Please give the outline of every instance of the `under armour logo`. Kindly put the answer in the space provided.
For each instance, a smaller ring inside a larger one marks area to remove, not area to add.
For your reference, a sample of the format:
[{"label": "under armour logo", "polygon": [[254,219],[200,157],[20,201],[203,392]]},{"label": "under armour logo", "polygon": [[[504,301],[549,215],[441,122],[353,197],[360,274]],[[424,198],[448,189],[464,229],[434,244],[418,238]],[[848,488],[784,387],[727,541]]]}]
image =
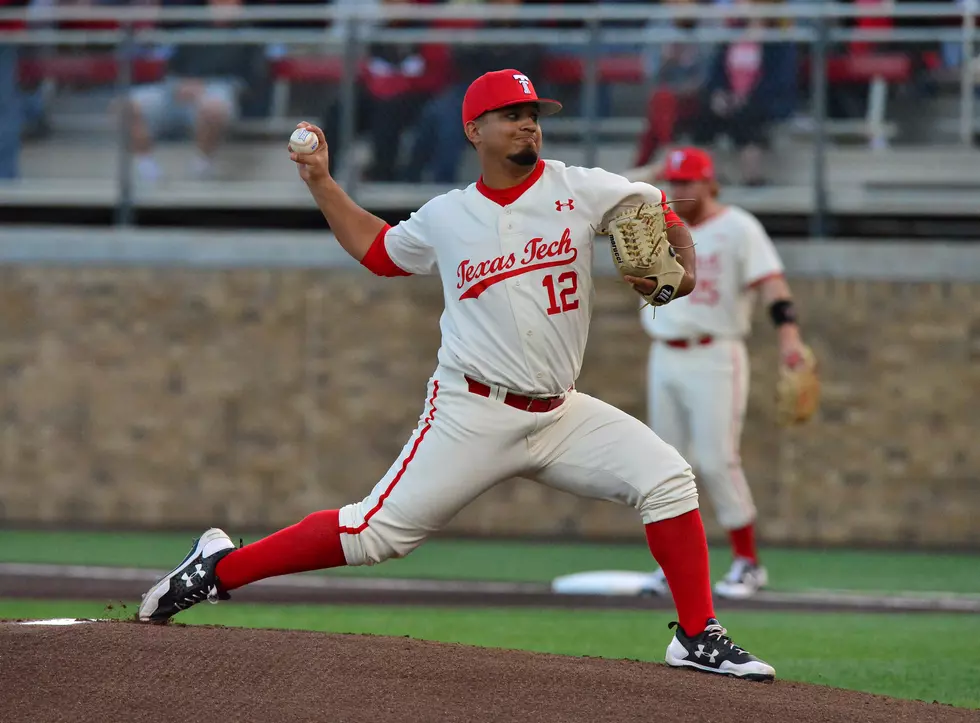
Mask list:
[{"label": "under armour logo", "polygon": [[557,211],[560,212],[565,208],[569,210],[574,210],[574,203],[573,199],[569,198],[567,203],[563,203],[559,200],[555,201]]},{"label": "under armour logo", "polygon": [[186,573],[182,574],[181,578],[187,585],[191,585],[192,581],[195,576],[199,576],[203,579],[205,575],[202,564],[198,563],[195,570],[190,573]]},{"label": "under armour logo", "polygon": [[696,658],[707,657],[710,664],[714,664],[716,658],[719,653],[717,649],[713,649],[710,654],[705,652],[705,646],[702,644],[698,644],[698,649],[695,653]]},{"label": "under armour logo", "polygon": [[523,90],[526,95],[532,95],[530,80],[526,75],[522,74],[514,74],[513,77],[522,86]]}]

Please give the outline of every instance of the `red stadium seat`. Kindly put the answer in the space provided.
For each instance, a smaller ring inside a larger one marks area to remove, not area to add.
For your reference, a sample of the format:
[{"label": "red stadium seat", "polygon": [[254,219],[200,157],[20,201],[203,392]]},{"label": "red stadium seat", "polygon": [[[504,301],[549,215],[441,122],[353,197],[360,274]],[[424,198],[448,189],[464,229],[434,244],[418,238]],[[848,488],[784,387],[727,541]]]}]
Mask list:
[{"label": "red stadium seat", "polygon": [[[913,71],[912,59],[909,54],[892,52],[860,52],[832,57],[827,60],[827,81],[829,85],[859,84],[868,86],[868,106],[865,121],[865,131],[872,146],[876,148],[884,147],[887,143],[888,125],[886,121],[887,93],[888,85],[904,83],[911,79]],[[805,78],[809,75],[812,61],[808,58],[800,66],[801,77]]]},{"label": "red stadium seat", "polygon": [[[827,62],[827,80],[829,84],[868,83],[876,77],[890,83],[900,83],[908,81],[912,74],[912,59],[908,55],[900,53],[882,53],[878,54],[843,55],[829,58]],[[800,78],[807,79],[811,70],[811,59],[806,57],[800,65]]]},{"label": "red stadium seat", "polygon": [[912,60],[908,55],[899,53],[881,54],[870,53],[831,58],[827,62],[828,83],[849,83],[868,82],[877,77],[889,83],[900,83],[908,81],[912,74]]},{"label": "red stadium seat", "polygon": [[[19,80],[26,85],[33,85],[48,80],[58,83],[67,83],[81,85],[102,85],[114,83],[118,79],[119,65],[117,58],[109,52],[82,56],[58,55],[36,58],[24,58],[19,65]],[[156,81],[163,78],[166,70],[166,64],[163,60],[140,58],[133,61],[133,81],[139,83]]]},{"label": "red stadium seat", "polygon": [[271,64],[271,70],[273,78],[278,81],[297,82],[311,82],[334,83],[338,82],[343,78],[344,64],[343,58],[330,56],[309,56],[307,57],[285,57],[274,60]]},{"label": "red stadium seat", "polygon": [[[634,55],[619,55],[600,58],[598,65],[599,81],[605,83],[640,84],[645,79],[642,58]],[[585,61],[577,56],[551,56],[544,63],[542,73],[544,80],[557,84],[569,85],[582,83],[585,75]]]},{"label": "red stadium seat", "polygon": [[[334,83],[339,82],[343,75],[343,59],[335,56],[284,57],[271,62],[272,76],[278,81]],[[644,72],[640,56],[624,55],[603,57],[599,62],[599,77],[602,82],[614,83],[637,84],[643,82]],[[578,84],[584,80],[584,60],[575,56],[551,56],[545,62],[542,71],[543,78],[550,82],[560,84]]]}]

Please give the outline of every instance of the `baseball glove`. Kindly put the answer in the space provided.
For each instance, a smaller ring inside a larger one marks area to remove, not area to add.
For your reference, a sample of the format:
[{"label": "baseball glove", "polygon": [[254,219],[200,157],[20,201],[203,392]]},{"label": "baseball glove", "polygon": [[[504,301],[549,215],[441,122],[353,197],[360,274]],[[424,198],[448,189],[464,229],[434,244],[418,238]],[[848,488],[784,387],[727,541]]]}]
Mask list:
[{"label": "baseball glove", "polygon": [[791,366],[784,361],[780,362],[776,393],[778,423],[782,426],[789,426],[806,422],[814,413],[818,407],[820,396],[820,383],[817,373],[817,362],[811,348],[804,344],[803,357],[797,365]]},{"label": "baseball glove", "polygon": [[667,304],[675,297],[685,272],[668,240],[665,213],[661,204],[645,203],[634,207],[614,209],[599,231],[608,235],[614,263],[621,275],[647,279],[656,282],[656,287],[652,294],[642,296],[650,305],[659,306]]}]

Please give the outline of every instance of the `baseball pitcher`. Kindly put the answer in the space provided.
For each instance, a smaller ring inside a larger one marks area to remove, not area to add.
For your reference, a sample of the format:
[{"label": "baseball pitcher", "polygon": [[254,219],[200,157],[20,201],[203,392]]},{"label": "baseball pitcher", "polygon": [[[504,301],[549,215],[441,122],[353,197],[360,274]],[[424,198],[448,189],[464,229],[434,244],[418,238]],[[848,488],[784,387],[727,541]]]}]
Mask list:
[{"label": "baseball pitcher", "polygon": [[649,546],[673,594],[679,621],[665,654],[668,664],[755,680],[772,680],[775,669],[733,643],[714,615],[707,550],[691,465],[644,423],[574,387],[583,359],[593,301],[592,264],[597,229],[625,279],[649,304],[661,307],[695,289],[695,255],[689,231],[667,206],[661,190],[599,169],[574,167],[540,159],[542,135],[539,119],[561,109],[559,102],[539,98],[530,78],[513,68],[480,75],[468,88],[462,104],[462,128],[479,158],[482,174],[476,184],[436,197],[394,228],[354,203],[329,174],[327,145],[319,127],[302,123],[319,140],[290,155],[341,246],[371,272],[381,276],[436,275],[441,281],[446,305],[441,320],[442,342],[416,429],[386,474],[362,500],[336,510],[316,511],[294,525],[238,550],[222,530],[213,527],[197,540],[185,560],[145,594],[138,614],[143,621],[162,622],[201,600],[228,599],[228,592],[267,577],[346,565],[370,565],[407,555],[475,498],[501,481],[520,476],[584,497],[607,500],[635,507],[644,525]]},{"label": "baseball pitcher", "polygon": [[[749,334],[753,304],[760,295],[777,330],[783,378],[801,381],[779,390],[780,406],[791,405],[788,421],[805,421],[816,402],[812,352],[801,340],[793,300],[776,249],[760,222],[743,208],[720,204],[712,159],[704,150],[683,147],[668,154],[661,175],[669,184],[674,208],[691,230],[697,249],[697,288],[688,296],[662,309],[641,308],[642,325],[652,339],[648,368],[648,412],[651,429],[689,458],[715,509],[719,523],[729,534],[734,560],[728,573],[714,588],[718,595],[730,598],[748,598],[769,583],[766,569],[760,562],[754,535],[756,509],[741,466],[739,447],[748,394],[749,368],[744,338]],[[661,568],[652,575],[647,592],[666,595],[669,586]]]}]

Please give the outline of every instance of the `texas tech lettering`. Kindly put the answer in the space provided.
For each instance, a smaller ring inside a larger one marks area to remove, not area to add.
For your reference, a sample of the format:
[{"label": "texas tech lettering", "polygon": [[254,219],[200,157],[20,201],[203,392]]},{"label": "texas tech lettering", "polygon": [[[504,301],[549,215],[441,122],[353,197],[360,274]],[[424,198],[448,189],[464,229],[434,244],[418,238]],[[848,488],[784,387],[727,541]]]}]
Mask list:
[{"label": "texas tech lettering", "polygon": [[457,269],[457,289],[467,289],[459,296],[460,300],[477,298],[489,287],[501,281],[540,269],[572,264],[577,259],[577,249],[572,245],[570,229],[566,228],[559,240],[547,242],[541,237],[533,238],[527,242],[519,259],[515,252],[475,263],[468,259],[462,260]]}]

